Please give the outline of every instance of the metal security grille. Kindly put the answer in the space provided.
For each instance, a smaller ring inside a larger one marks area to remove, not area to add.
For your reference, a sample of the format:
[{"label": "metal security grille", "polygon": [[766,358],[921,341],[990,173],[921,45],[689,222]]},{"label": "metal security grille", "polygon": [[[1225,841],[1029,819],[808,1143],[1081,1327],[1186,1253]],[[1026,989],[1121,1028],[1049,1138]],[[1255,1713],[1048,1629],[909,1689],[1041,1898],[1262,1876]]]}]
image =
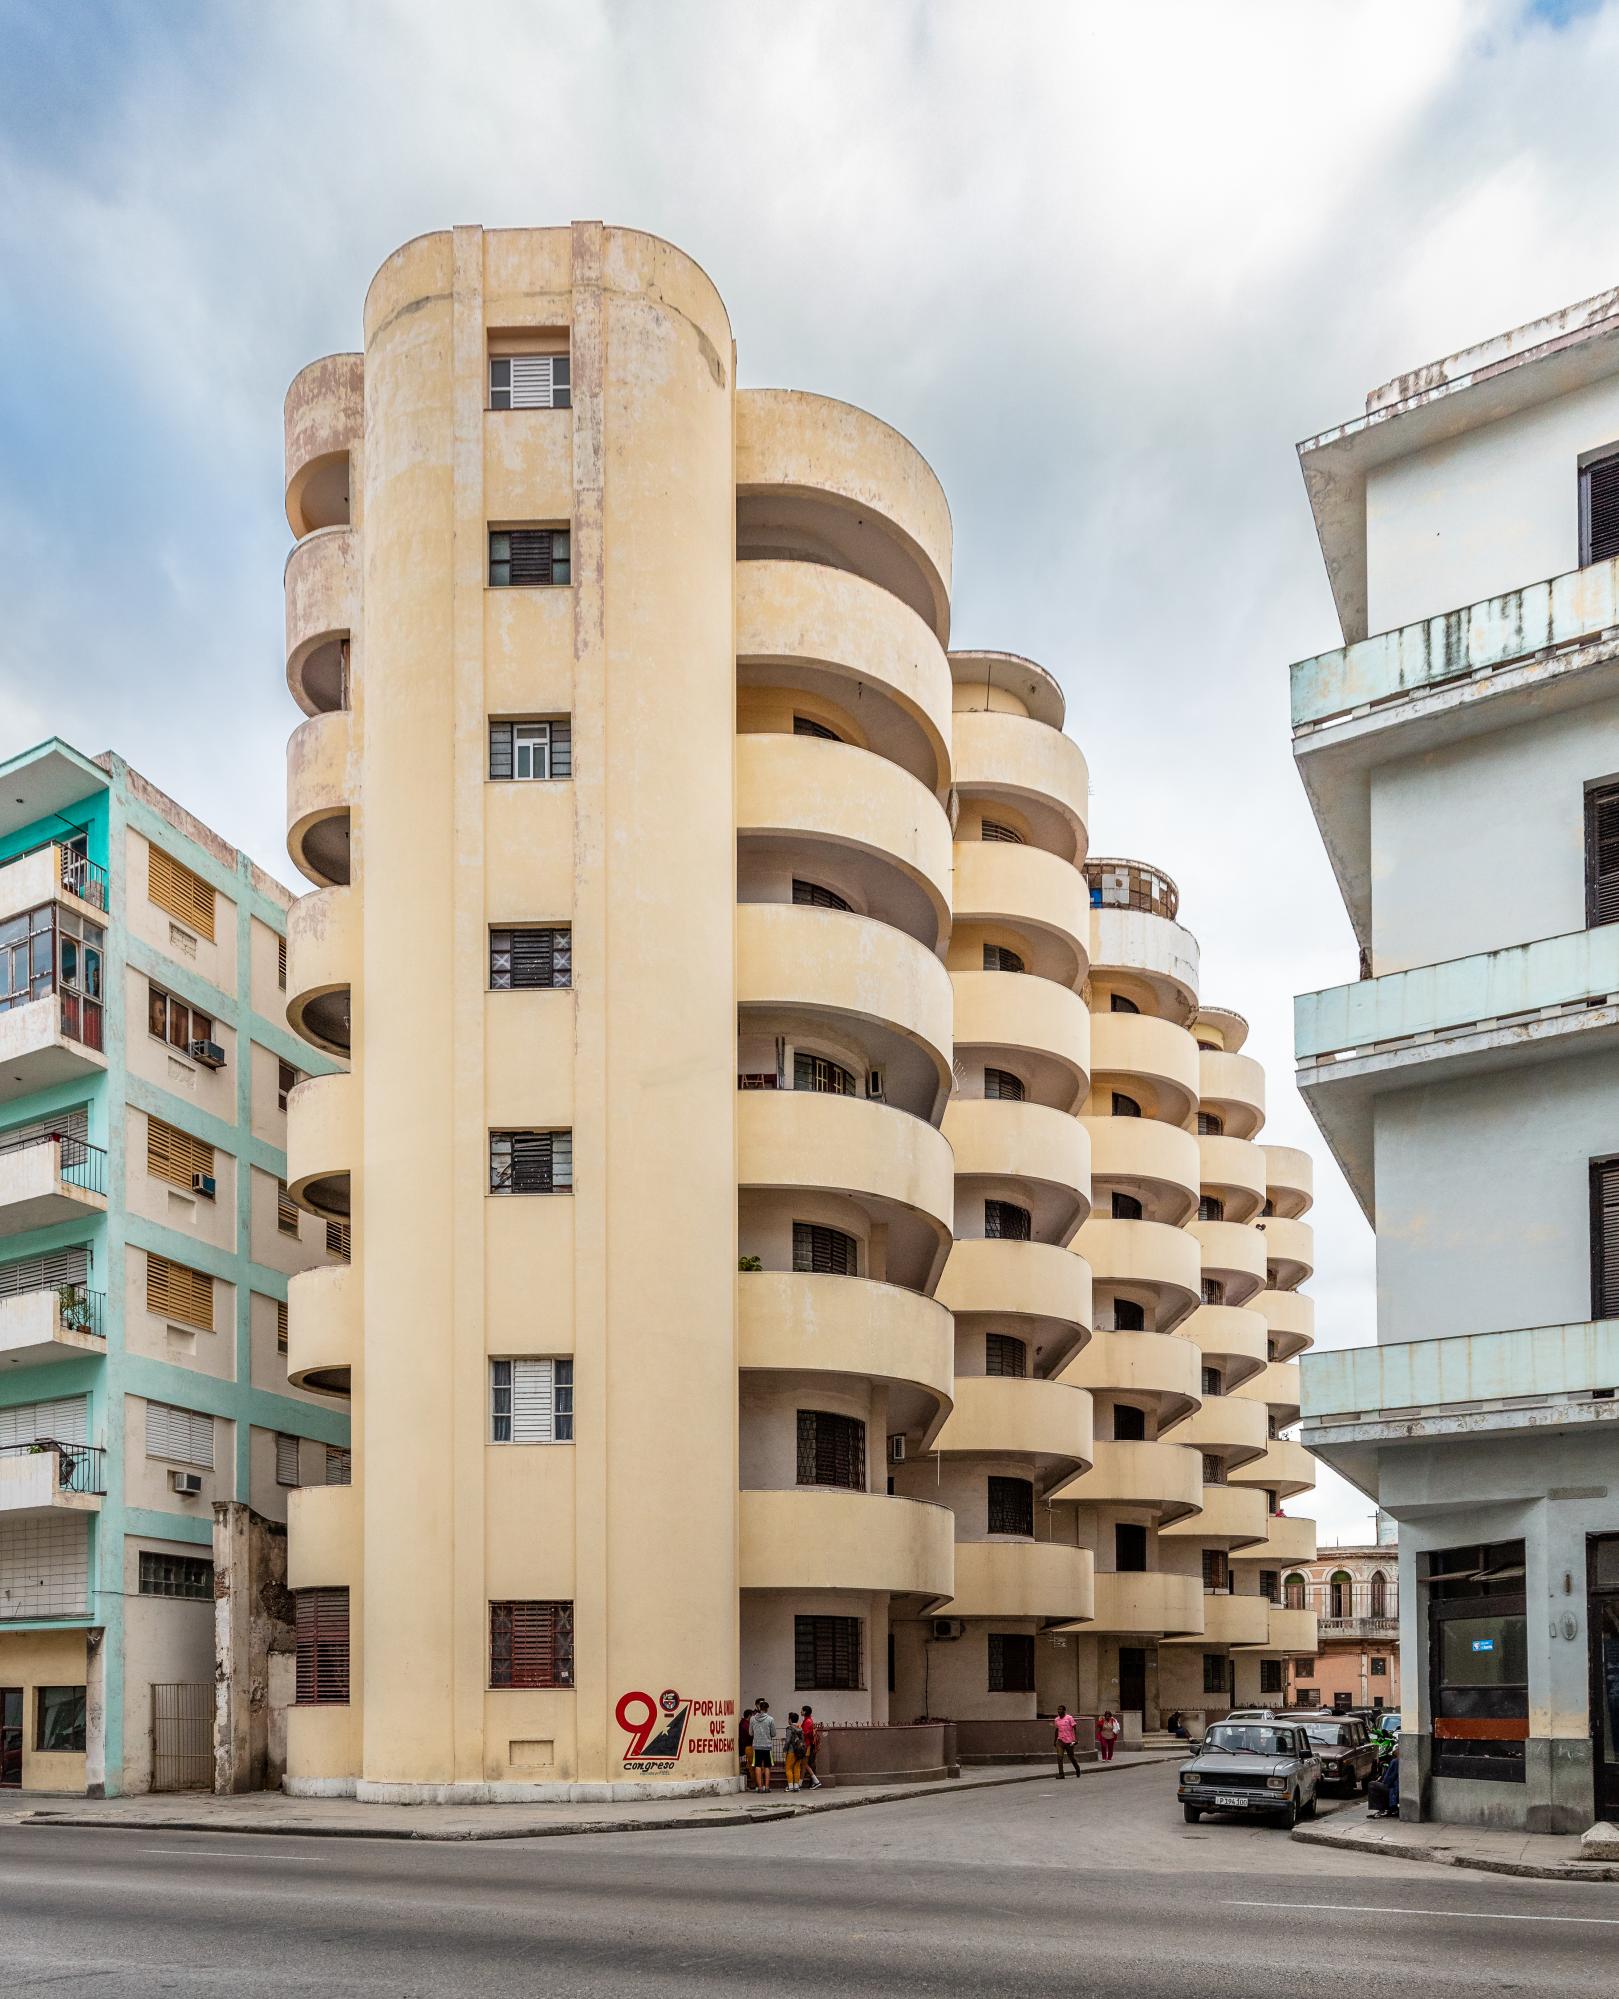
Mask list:
[{"label": "metal security grille", "polygon": [[1000,1200],[986,1200],[984,1206],[986,1238],[1022,1241],[1029,1241],[1032,1237],[1032,1216],[1029,1210],[1017,1204]]},{"label": "metal security grille", "polygon": [[996,1067],[986,1067],[984,1082],[984,1094],[986,1099],[993,1100],[1022,1102],[1025,1098],[1025,1089],[1021,1079],[1011,1072]]},{"label": "metal security grille", "polygon": [[1025,844],[1023,835],[1011,827],[1003,823],[986,819],[981,822],[981,839],[987,842],[997,842],[1017,844]]},{"label": "metal security grille", "polygon": [[489,367],[490,410],[536,408],[567,408],[571,406],[571,356],[564,354],[490,356]]},{"label": "metal security grille", "polygon": [[1007,1378],[1025,1378],[1027,1373],[1027,1348],[1025,1342],[1015,1337],[992,1332],[986,1335],[986,1375]]},{"label": "metal security grille", "polygon": [[159,847],[152,844],[148,850],[148,896],[153,903],[181,923],[209,941],[215,939],[215,891],[200,876]]},{"label": "metal security grille", "polygon": [[571,1601],[503,1601],[490,1603],[490,1687],[563,1688],[573,1686],[573,1605]]},{"label": "metal security grille", "polygon": [[554,989],[571,987],[571,929],[566,927],[492,929],[490,933],[490,990]]},{"label": "metal security grille", "polygon": [[516,1130],[490,1133],[490,1192],[495,1193],[537,1194],[569,1190],[572,1186],[572,1131],[549,1131]]},{"label": "metal security grille", "polygon": [[1213,1593],[1226,1593],[1230,1586],[1229,1559],[1223,1549],[1207,1548],[1201,1552],[1202,1580],[1204,1590]]},{"label": "metal security grille", "polygon": [[851,907],[847,900],[830,889],[818,884],[795,877],[792,884],[792,900],[794,905],[849,912]]},{"label": "metal security grille", "polygon": [[296,1591],[296,1704],[301,1705],[348,1704],[350,1696],[349,1590],[345,1588],[320,1588]]},{"label": "metal security grille", "polygon": [[570,535],[568,530],[535,528],[492,531],[489,537],[489,581],[491,586],[566,585],[570,580]]},{"label": "metal security grille", "polygon": [[88,1521],[82,1513],[46,1517],[0,1518],[0,1622],[86,1615],[88,1610]]},{"label": "metal security grille", "polygon": [[1224,1461],[1219,1455],[1208,1453],[1202,1453],[1202,1482],[1206,1485],[1220,1485],[1226,1482]]},{"label": "metal security grille", "polygon": [[213,1789],[213,1727],[215,1690],[211,1683],[154,1683],[151,1688],[152,1716],[152,1790],[157,1793]]},{"label": "metal security grille", "polygon": [[571,721],[560,718],[526,720],[491,720],[489,727],[489,777],[496,781],[560,780],[571,777]]},{"label": "metal security grille", "polygon": [[1034,1640],[1031,1634],[989,1633],[988,1638],[988,1692],[1028,1692],[1034,1690]]},{"label": "metal security grille", "polygon": [[1200,1198],[1198,1210],[1198,1220],[1208,1222],[1224,1221],[1224,1202],[1218,1197],[1205,1195]]},{"label": "metal security grille", "polygon": [[1610,559],[1619,554],[1619,455],[1613,455],[1583,467],[1580,478],[1581,564],[1585,565]]},{"label": "metal security grille", "polygon": [[795,1618],[795,1690],[812,1691],[858,1690],[862,1685],[862,1624],[860,1618],[836,1616],[799,1616]]},{"label": "metal security grille", "polygon": [[861,1491],[866,1488],[866,1427],[862,1421],[838,1413],[800,1409],[797,1413],[797,1481],[799,1485],[830,1487]]},{"label": "metal security grille", "polygon": [[987,1509],[989,1533],[1032,1538],[1034,1519],[1034,1490],[1032,1481],[992,1475],[988,1479]]},{"label": "metal security grille", "polygon": [[204,1330],[212,1331],[214,1324],[213,1280],[211,1276],[149,1251],[147,1255],[147,1310],[156,1316],[174,1320]]},{"label": "metal security grille", "polygon": [[1223,1120],[1216,1114],[1199,1111],[1197,1115],[1196,1129],[1199,1136],[1223,1136],[1224,1129]]},{"label": "metal security grille", "polygon": [[795,1221],[793,1225],[793,1267],[795,1271],[852,1276],[858,1275],[858,1242],[853,1236],[830,1226]]},{"label": "metal security grille", "polygon": [[1140,1331],[1146,1329],[1145,1309],[1139,1302],[1124,1298],[1115,1298],[1113,1312],[1113,1331]]},{"label": "metal security grille", "polygon": [[1019,954],[1007,947],[986,943],[983,947],[983,970],[1022,974],[1025,970],[1025,962]]},{"label": "metal security grille", "polygon": [[809,716],[795,713],[793,720],[793,734],[797,737],[839,742],[843,740],[835,730]]},{"label": "metal security grille", "polygon": [[193,1187],[195,1176],[200,1174],[212,1178],[215,1172],[215,1148],[204,1140],[148,1114],[147,1123],[147,1169],[149,1173],[188,1190]]},{"label": "metal security grille", "polygon": [[1592,1318],[1598,1320],[1619,1317],[1619,1157],[1592,1161],[1590,1169],[1590,1219],[1592,1274]]},{"label": "metal security grille", "polygon": [[1619,784],[1589,789],[1585,795],[1585,837],[1586,925],[1596,926],[1619,920]]}]

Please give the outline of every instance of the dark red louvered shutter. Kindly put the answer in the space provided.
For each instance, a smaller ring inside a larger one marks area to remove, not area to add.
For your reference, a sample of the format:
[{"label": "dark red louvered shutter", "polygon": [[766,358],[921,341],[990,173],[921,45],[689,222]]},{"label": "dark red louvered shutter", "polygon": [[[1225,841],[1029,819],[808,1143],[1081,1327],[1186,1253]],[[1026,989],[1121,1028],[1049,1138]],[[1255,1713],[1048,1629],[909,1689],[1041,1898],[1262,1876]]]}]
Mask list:
[{"label": "dark red louvered shutter", "polygon": [[1590,1168],[1590,1186],[1592,1285],[1592,1318],[1599,1320],[1619,1317],[1619,1158],[1593,1161]]},{"label": "dark red louvered shutter", "polygon": [[296,1701],[298,1705],[348,1704],[350,1697],[349,1591],[345,1588],[304,1589],[296,1593]]},{"label": "dark red louvered shutter", "polygon": [[1619,554],[1619,453],[1587,465],[1580,474],[1581,566],[1608,560]]},{"label": "dark red louvered shutter", "polygon": [[1619,920],[1619,785],[1608,785],[1589,789],[1585,795],[1586,925],[1595,926]]}]

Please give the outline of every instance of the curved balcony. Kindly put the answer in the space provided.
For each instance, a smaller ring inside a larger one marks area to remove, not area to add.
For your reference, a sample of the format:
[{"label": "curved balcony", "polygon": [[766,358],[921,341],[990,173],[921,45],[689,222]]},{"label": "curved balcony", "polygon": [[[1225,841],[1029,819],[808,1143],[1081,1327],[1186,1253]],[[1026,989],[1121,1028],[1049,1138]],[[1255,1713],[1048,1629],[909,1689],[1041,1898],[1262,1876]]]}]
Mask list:
[{"label": "curved balcony", "polygon": [[1300,1414],[1300,1370],[1297,1362],[1274,1362],[1236,1389],[1236,1393],[1268,1411],[1283,1428],[1297,1421]]},{"label": "curved balcony", "polygon": [[1051,728],[1063,729],[1067,702],[1060,684],[1049,670],[1024,656],[1003,651],[953,650],[948,654],[954,685],[953,700],[956,714],[984,712],[1008,712],[1022,714]]},{"label": "curved balcony", "polygon": [[352,716],[341,711],[314,715],[294,729],[287,746],[287,847],[295,866],[318,886],[346,885],[351,877],[351,820],[354,785],[352,766]]},{"label": "curved balcony", "polygon": [[294,379],[284,398],[285,514],[294,535],[299,537],[349,520],[349,454],[364,435],[364,356],[356,352],[326,356],[307,365]]},{"label": "curved balcony", "polygon": [[885,923],[855,914],[780,903],[747,903],[737,909],[737,996],[739,1005],[788,1009],[858,1020],[910,1042],[931,1076],[935,1095],[950,1088],[952,1069],[952,994],[949,976],[938,958],[913,937]]},{"label": "curved balcony", "polygon": [[1099,1331],[1064,1365],[1059,1379],[1075,1386],[1154,1402],[1160,1431],[1197,1408],[1200,1394],[1199,1355],[1191,1343],[1175,1334]]},{"label": "curved balcony", "polygon": [[737,1282],[740,1367],[746,1371],[771,1371],[801,1375],[846,1375],[888,1386],[888,1431],[920,1438],[927,1449],[952,1406],[954,1390],[954,1335],[950,1315],[940,1304],[894,1284],[803,1272],[762,1271],[740,1273]]},{"label": "curved balcony", "polygon": [[1088,769],[1079,745],[1069,736],[1029,717],[1001,712],[963,711],[954,715],[954,779],[958,793],[967,797],[1004,800],[1012,804],[1036,845],[1073,865],[1083,861],[1087,847]]},{"label": "curved balcony", "polygon": [[1052,1481],[1069,1476],[1093,1462],[1092,1399],[1085,1391],[1050,1380],[960,1375],[955,1382],[955,1406],[933,1446],[941,1455],[1014,1457],[1032,1462],[1037,1484],[1043,1491]]},{"label": "curved balcony", "polygon": [[[1251,1549],[1264,1539],[1268,1518],[1264,1492],[1233,1484],[1200,1484],[1200,1512],[1160,1530],[1171,1538],[1193,1541],[1205,1546],[1224,1547],[1228,1552],[1243,1548]],[[1194,1465],[1201,1466],[1197,1454],[1189,1452]]]},{"label": "curved balcony", "polygon": [[298,1273],[289,1282],[287,1375],[293,1386],[324,1393],[346,1395],[352,1393],[353,1375],[360,1362],[363,1331],[358,1274],[350,1264],[335,1264]]},{"label": "curved balcony", "polygon": [[953,1153],[957,1179],[1009,1184],[1012,1196],[1031,1210],[1036,1240],[1067,1244],[1090,1208],[1090,1151],[1086,1130],[1077,1118],[1036,1103],[956,1098],[946,1106],[942,1129]]},{"label": "curved balcony", "polygon": [[288,1492],[288,1540],[287,1587],[292,1590],[314,1587],[357,1586],[361,1576],[361,1487],[352,1485],[303,1486]]},{"label": "curved balcony", "polygon": [[1086,1338],[1092,1315],[1092,1285],[1089,1267],[1069,1250],[1050,1244],[997,1239],[954,1240],[935,1296],[957,1319],[973,1315],[1016,1323],[1016,1331],[1032,1343],[1041,1374],[1053,1374]]},{"label": "curved balcony", "polygon": [[937,1602],[951,1597],[955,1575],[954,1515],[945,1507],[887,1495],[807,1487],[741,1491],[739,1577],[741,1588],[801,1591],[880,1592]]},{"label": "curved balcony", "polygon": [[1198,1454],[1182,1446],[1159,1441],[1098,1439],[1094,1445],[1094,1465],[1051,1495],[1058,1500],[1093,1505],[1102,1504],[1141,1507],[1158,1512],[1161,1526],[1199,1513],[1204,1491]]},{"label": "curved balcony", "polygon": [[1309,1154],[1298,1148],[1267,1144],[1262,1147],[1266,1165],[1266,1191],[1278,1216],[1293,1219],[1303,1216],[1313,1204],[1313,1163]]},{"label": "curved balcony", "polygon": [[1291,1610],[1271,1604],[1268,1608],[1267,1631],[1264,1643],[1249,1649],[1269,1653],[1294,1654],[1305,1657],[1314,1657],[1320,1648],[1316,1613],[1308,1610]]},{"label": "curved balcony", "polygon": [[1171,1640],[1175,1644],[1202,1644],[1206,1646],[1235,1646],[1247,1648],[1264,1644],[1268,1631],[1269,1600],[1257,1594],[1245,1595],[1206,1592],[1203,1597],[1203,1629],[1196,1636]]},{"label": "curved balcony", "polygon": [[1272,1515],[1267,1518],[1265,1540],[1243,1550],[1241,1559],[1274,1567],[1284,1567],[1311,1562],[1317,1558],[1317,1523],[1313,1520],[1281,1515]]},{"label": "curved balcony", "polygon": [[1158,1012],[1167,1020],[1188,1027],[1196,1014],[1200,951],[1193,935],[1169,917],[1146,909],[1121,908],[1102,905],[1091,908],[1089,946],[1093,973],[1133,994],[1144,988]]},{"label": "curved balcony", "polygon": [[1283,1499],[1313,1489],[1316,1483],[1317,1465],[1314,1456],[1299,1441],[1279,1438],[1270,1441],[1263,1455],[1232,1476],[1240,1484],[1271,1490]]},{"label": "curved balcony", "polygon": [[1174,1427],[1166,1440],[1222,1457],[1228,1469],[1255,1461],[1265,1453],[1268,1437],[1268,1417],[1262,1405],[1233,1396],[1214,1394],[1205,1397],[1200,1408]]},{"label": "curved balcony", "polygon": [[289,1192],[299,1204],[327,1219],[349,1220],[351,1205],[351,1175],[359,1154],[359,1101],[357,1079],[350,1073],[305,1078],[292,1092],[288,1104],[287,1173]]},{"label": "curved balcony", "polygon": [[1264,1320],[1253,1308],[1201,1305],[1178,1331],[1197,1351],[1201,1362],[1220,1370],[1227,1391],[1251,1379],[1265,1367],[1268,1354],[1268,1330]]},{"label": "curved balcony", "polygon": [[918,1290],[930,1291],[954,1232],[954,1173],[951,1149],[939,1130],[894,1108],[853,1098],[794,1091],[739,1093],[737,1105],[738,1173],[741,1188],[820,1190],[847,1195],[863,1203],[889,1229],[887,1279]]},{"label": "curved balcony", "polygon": [[950,782],[952,763],[952,682],[947,658],[929,626],[896,595],[859,575],[817,563],[765,560],[740,561],[735,572],[735,643],[740,683],[799,684],[857,712],[870,750],[905,765],[937,791]]},{"label": "curved balcony", "polygon": [[949,823],[936,798],[905,770],[868,752],[843,743],[776,734],[756,734],[736,738],[737,817],[740,840],[778,849],[789,867],[813,872],[812,848],[831,849],[871,915],[894,924],[933,949],[948,931],[951,875]]},{"label": "curved balcony", "polygon": [[1200,1576],[1153,1572],[1097,1572],[1094,1581],[1095,1610],[1092,1623],[1086,1628],[1100,1635],[1114,1633],[1164,1638],[1202,1633],[1204,1597]]},{"label": "curved balcony", "polygon": [[1070,988],[1079,986],[1087,972],[1089,919],[1084,880],[1078,869],[1039,848],[979,840],[954,844],[954,914],[957,925],[977,924],[1011,928],[1029,944],[1028,971]]},{"label": "curved balcony", "polygon": [[1090,1550],[1056,1543],[999,1540],[986,1542],[957,1542],[955,1549],[955,1592],[948,1611],[952,1617],[1089,1621],[1093,1613],[1093,1557]]},{"label": "curved balcony", "polygon": [[1314,1268],[1314,1238],[1312,1225],[1300,1220],[1275,1216],[1264,1219],[1261,1239],[1272,1286],[1285,1291],[1292,1291],[1310,1278]]},{"label": "curved balcony", "polygon": [[1091,1017],[1080,994],[1047,979],[1002,972],[963,970],[949,974],[954,996],[954,1051],[975,1050],[991,1061],[1001,1051],[1014,1058],[1035,1099],[1072,1110],[1089,1088]]},{"label": "curved balcony", "polygon": [[347,525],[318,529],[293,547],[284,571],[286,675],[289,689],[306,716],[348,708],[346,647],[358,623],[360,587],[360,554],[357,536]]},{"label": "curved balcony", "polygon": [[1198,1246],[1202,1276],[1216,1279],[1225,1287],[1225,1301],[1236,1307],[1261,1293],[1266,1283],[1266,1239],[1253,1224],[1193,1220],[1186,1229]]},{"label": "curved balcony", "polygon": [[1090,1135],[1092,1180],[1142,1199],[1145,1219],[1179,1227],[1195,1212],[1198,1200],[1199,1142],[1189,1132],[1149,1117],[1095,1116],[1080,1120]]},{"label": "curved balcony", "polygon": [[351,982],[360,951],[358,902],[352,886],[321,889],[297,899],[289,912],[287,934],[287,1020],[295,1033],[331,1053],[347,1058],[351,1049]]},{"label": "curved balcony", "polygon": [[1291,1360],[1314,1344],[1314,1299],[1303,1294],[1267,1289],[1252,1304],[1266,1322],[1272,1356],[1279,1361]]},{"label": "curved balcony", "polygon": [[1253,1139],[1265,1123],[1265,1084],[1262,1066],[1250,1056],[1213,1049],[1200,1049],[1198,1057],[1199,1070],[1198,1091],[1201,1108],[1221,1116],[1227,1137]]},{"label": "curved balcony", "polygon": [[1224,1203],[1226,1220],[1236,1223],[1250,1222],[1260,1215],[1266,1198],[1266,1164],[1263,1149],[1244,1139],[1226,1136],[1200,1135],[1195,1139],[1199,1156],[1200,1192],[1218,1197]]},{"label": "curved balcony", "polygon": [[948,503],[936,475],[911,443],[880,420],[853,406],[796,390],[750,389],[735,396],[735,464],[738,560],[772,557],[811,562],[854,573],[893,593],[924,619],[942,644],[948,638],[952,532]]},{"label": "curved balcony", "polygon": [[1179,1128],[1187,1124],[1197,1109],[1199,1082],[1197,1045],[1188,1031],[1175,1023],[1151,1016],[1099,1011],[1091,1019],[1091,1063],[1093,1090],[1118,1089],[1138,1102],[1145,1117]]},{"label": "curved balcony", "polygon": [[1095,1282],[1109,1288],[1152,1295],[1151,1330],[1168,1332],[1196,1308],[1202,1293],[1198,1243],[1187,1230],[1153,1222],[1093,1216],[1081,1228],[1072,1246],[1089,1265]]}]

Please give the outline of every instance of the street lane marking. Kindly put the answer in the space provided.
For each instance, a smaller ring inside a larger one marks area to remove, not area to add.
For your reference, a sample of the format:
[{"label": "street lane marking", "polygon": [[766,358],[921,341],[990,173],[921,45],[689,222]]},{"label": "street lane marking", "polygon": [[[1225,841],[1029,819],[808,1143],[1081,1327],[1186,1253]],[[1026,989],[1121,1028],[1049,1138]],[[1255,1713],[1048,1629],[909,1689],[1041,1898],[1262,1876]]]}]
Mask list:
[{"label": "street lane marking", "polygon": [[1592,1924],[1619,1927],[1619,1918],[1601,1918],[1523,1913],[1479,1912],[1439,1908],[1402,1908],[1385,1905],[1348,1905],[1242,1900],[1232,1899],[1227,1905],[1279,1909],[1287,1908],[1385,1915],[1407,1915],[1475,1920],[1498,1920]]}]

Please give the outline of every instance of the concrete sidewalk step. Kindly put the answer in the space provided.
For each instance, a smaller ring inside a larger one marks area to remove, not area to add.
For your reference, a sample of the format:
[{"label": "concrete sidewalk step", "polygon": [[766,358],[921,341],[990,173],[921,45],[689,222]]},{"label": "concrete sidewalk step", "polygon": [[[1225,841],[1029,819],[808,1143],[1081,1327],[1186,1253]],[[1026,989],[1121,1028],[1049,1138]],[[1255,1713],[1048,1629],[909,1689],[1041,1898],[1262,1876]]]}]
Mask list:
[{"label": "concrete sidewalk step", "polygon": [[1581,1860],[1581,1839],[1575,1835],[1520,1834],[1447,1825],[1352,1817],[1346,1808],[1325,1824],[1297,1826],[1291,1835],[1295,1841],[1361,1853],[1526,1878],[1570,1881],[1619,1882],[1619,1864]]}]

